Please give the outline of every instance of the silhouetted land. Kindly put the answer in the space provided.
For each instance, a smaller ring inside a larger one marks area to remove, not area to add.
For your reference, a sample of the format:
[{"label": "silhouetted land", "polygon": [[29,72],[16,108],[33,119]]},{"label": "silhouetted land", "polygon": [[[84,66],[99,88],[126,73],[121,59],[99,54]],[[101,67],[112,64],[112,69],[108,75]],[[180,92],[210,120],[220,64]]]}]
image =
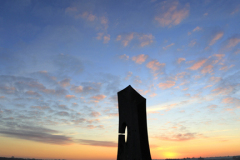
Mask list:
[{"label": "silhouetted land", "polygon": [[[174,159],[164,159],[167,160],[240,160],[240,156],[227,156],[225,157],[209,157],[201,158],[203,157],[196,158],[192,157],[194,158],[190,158]],[[12,158],[4,157],[0,157],[0,160],[66,160],[64,159],[43,159],[27,158],[20,158],[10,157]],[[151,159],[154,160],[159,160],[157,159]]]},{"label": "silhouetted land", "polygon": [[4,157],[0,157],[0,160],[66,160],[64,159],[42,159],[28,158],[18,158],[10,157],[12,158]]}]

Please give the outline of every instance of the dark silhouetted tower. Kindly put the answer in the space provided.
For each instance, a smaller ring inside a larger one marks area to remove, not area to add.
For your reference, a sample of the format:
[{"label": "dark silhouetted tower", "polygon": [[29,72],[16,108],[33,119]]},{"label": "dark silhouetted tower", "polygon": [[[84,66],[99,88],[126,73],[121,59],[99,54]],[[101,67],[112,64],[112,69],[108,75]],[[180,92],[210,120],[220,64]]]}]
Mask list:
[{"label": "dark silhouetted tower", "polygon": [[[143,97],[137,92],[129,85],[129,86],[122,90],[118,92],[118,97],[119,119],[119,128],[118,147],[118,151],[117,160],[151,160],[151,156],[149,147],[147,127],[146,106],[146,99]],[[125,136],[126,134],[127,138],[126,143],[125,140]],[[124,136],[124,134],[127,127],[127,132]]]}]

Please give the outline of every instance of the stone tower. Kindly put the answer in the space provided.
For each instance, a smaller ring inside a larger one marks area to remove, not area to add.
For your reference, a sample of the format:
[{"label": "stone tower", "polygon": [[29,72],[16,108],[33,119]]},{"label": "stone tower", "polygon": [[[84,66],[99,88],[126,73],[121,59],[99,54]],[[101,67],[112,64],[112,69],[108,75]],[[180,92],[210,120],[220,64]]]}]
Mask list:
[{"label": "stone tower", "polygon": [[[118,92],[118,97],[119,119],[119,128],[118,147],[118,151],[117,160],[151,160],[151,156],[149,147],[148,136],[147,126],[146,105],[146,99],[143,97],[137,92],[129,85],[129,86],[122,90]],[[126,143],[125,140],[125,134],[127,137]],[[126,127],[127,129],[127,133],[125,133]]]}]

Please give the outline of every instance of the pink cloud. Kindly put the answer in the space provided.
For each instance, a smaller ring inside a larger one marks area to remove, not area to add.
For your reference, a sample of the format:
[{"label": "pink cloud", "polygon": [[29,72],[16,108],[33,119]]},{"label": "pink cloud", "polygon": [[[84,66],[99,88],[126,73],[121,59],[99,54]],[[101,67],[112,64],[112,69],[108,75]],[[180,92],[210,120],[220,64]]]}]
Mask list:
[{"label": "pink cloud", "polygon": [[216,34],[210,42],[209,44],[210,46],[216,43],[216,41],[220,39],[220,37],[221,39],[224,34],[223,32],[220,32]]},{"label": "pink cloud", "polygon": [[226,97],[228,98],[225,98],[221,101],[224,103],[228,103],[226,104],[230,103],[233,103],[234,98],[230,97]]},{"label": "pink cloud", "polygon": [[100,112],[92,111],[90,115],[94,117],[97,117],[101,115]]},{"label": "pink cloud", "polygon": [[90,98],[98,101],[102,100],[107,96],[103,95],[99,95],[95,96],[93,96]]},{"label": "pink cloud", "polygon": [[135,63],[140,64],[141,64],[146,61],[146,60],[148,57],[148,55],[140,54],[140,55],[132,57],[132,59]]},{"label": "pink cloud", "polygon": [[201,71],[202,74],[210,73],[213,72],[213,66],[212,65],[208,65],[204,67]]},{"label": "pink cloud", "polygon": [[233,38],[229,39],[229,41],[226,47],[226,48],[230,48],[235,47],[239,42],[240,44],[240,38]]},{"label": "pink cloud", "polygon": [[181,7],[179,3],[176,1],[172,2],[174,3],[163,3],[162,8],[158,9],[163,12],[161,13],[156,16],[155,15],[155,19],[159,24],[160,26],[164,27],[169,26],[169,27],[180,24],[183,20],[184,19],[189,15],[189,4],[187,4],[183,7]]},{"label": "pink cloud", "polygon": [[164,49],[165,50],[166,50],[170,47],[176,44],[174,43],[172,43],[162,48]]},{"label": "pink cloud", "polygon": [[203,64],[208,60],[206,59],[202,60],[201,60],[197,62],[192,66],[189,68],[188,69],[192,70],[196,70],[203,66]]},{"label": "pink cloud", "polygon": [[67,87],[71,85],[70,84],[71,79],[67,78],[63,80],[58,83],[63,87]]},{"label": "pink cloud", "polygon": [[173,87],[174,86],[176,82],[174,81],[167,81],[164,83],[160,83],[158,84],[159,88],[163,89],[167,89]]},{"label": "pink cloud", "polygon": [[83,87],[81,86],[74,86],[70,88],[72,89],[70,90],[72,90],[76,93],[79,93],[83,91]]},{"label": "pink cloud", "polygon": [[132,33],[127,34],[123,35],[118,35],[116,39],[116,41],[121,41],[124,47],[128,46],[129,44],[133,39],[137,41],[140,45],[142,47],[149,45],[152,43],[153,43],[154,37],[152,34],[141,34],[132,32]]},{"label": "pink cloud", "polygon": [[225,88],[221,87],[214,89],[211,91],[216,95],[229,95],[232,91],[233,93],[234,88],[231,86],[229,86]]},{"label": "pink cloud", "polygon": [[179,64],[184,61],[186,61],[186,59],[184,58],[178,58],[177,63]]},{"label": "pink cloud", "polygon": [[165,63],[160,63],[156,60],[154,60],[150,61],[146,66],[148,66],[146,67],[152,70],[154,72],[155,72],[161,69],[165,66]]},{"label": "pink cloud", "polygon": [[125,80],[127,80],[132,76],[132,72],[129,71],[126,77],[125,76]]},{"label": "pink cloud", "polygon": [[75,95],[66,95],[65,98],[70,99],[75,98]]},{"label": "pink cloud", "polygon": [[104,43],[103,41],[104,44],[108,43],[110,39],[110,35],[108,34],[103,37]]},{"label": "pink cloud", "polygon": [[204,89],[214,86],[212,85],[208,85],[204,87]]},{"label": "pink cloud", "polygon": [[193,33],[194,32],[202,30],[202,28],[198,26],[197,27],[193,29]]},{"label": "pink cloud", "polygon": [[121,55],[120,54],[119,58],[124,60],[128,60],[129,58],[129,56],[125,54]]},{"label": "pink cloud", "polygon": [[221,79],[221,77],[211,77],[210,80],[211,81],[215,83],[219,82]]}]

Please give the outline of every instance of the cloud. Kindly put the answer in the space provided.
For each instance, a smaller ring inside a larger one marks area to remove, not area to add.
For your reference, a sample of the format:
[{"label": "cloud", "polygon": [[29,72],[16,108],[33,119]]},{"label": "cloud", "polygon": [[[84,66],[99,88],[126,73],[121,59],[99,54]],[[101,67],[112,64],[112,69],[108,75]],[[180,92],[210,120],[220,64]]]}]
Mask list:
[{"label": "cloud", "polygon": [[155,15],[155,20],[157,21],[160,26],[164,27],[169,26],[167,27],[172,27],[172,26],[180,24],[189,14],[189,4],[184,5],[186,6],[181,6],[178,1],[175,1],[171,3],[162,2],[162,5],[160,9],[158,10],[162,11],[156,16]]},{"label": "cloud", "polygon": [[69,113],[65,111],[60,111],[62,112],[57,112],[56,115],[63,116],[70,116],[70,114]]},{"label": "cloud", "polygon": [[91,99],[93,99],[97,101],[103,100],[106,96],[104,95],[95,95],[97,96],[92,96]]},{"label": "cloud", "polygon": [[186,59],[185,58],[178,58],[177,62],[179,65],[182,61],[186,61]]},{"label": "cloud", "polygon": [[121,55],[120,54],[119,58],[124,60],[128,60],[129,58],[129,56],[125,54]]},{"label": "cloud", "polygon": [[231,97],[227,97],[223,99],[222,98],[222,103],[223,103],[227,104],[228,107],[231,106],[235,108],[240,108],[240,99]]},{"label": "cloud", "polygon": [[201,71],[202,74],[210,73],[213,72],[213,66],[212,65],[208,65],[204,67]]},{"label": "cloud", "polygon": [[193,33],[194,32],[202,30],[202,28],[198,26],[197,27],[193,29]]},{"label": "cloud", "polygon": [[155,72],[162,69],[165,65],[165,63],[160,63],[156,60],[151,60],[153,61],[148,62],[146,66],[146,67],[150,69],[154,72]]},{"label": "cloud", "polygon": [[42,96],[40,94],[34,91],[28,90],[30,91],[26,91],[27,96],[28,95],[37,96],[37,97]]},{"label": "cloud", "polygon": [[132,57],[132,59],[135,63],[140,64],[141,64],[146,61],[146,60],[148,57],[148,55],[140,54],[140,55]]},{"label": "cloud", "polygon": [[228,45],[227,43],[226,48],[230,48],[235,47],[239,42],[240,44],[240,38],[232,37],[234,38],[230,38],[228,41]]},{"label": "cloud", "polygon": [[49,109],[51,108],[47,106],[31,106],[31,108],[36,109],[42,110]]},{"label": "cloud", "polygon": [[117,147],[117,143],[110,141],[102,141],[90,140],[82,139],[78,139],[78,142],[83,145],[99,146],[102,147]]},{"label": "cloud", "polygon": [[226,87],[219,87],[212,90],[212,92],[216,95],[228,95],[233,92],[234,89],[233,86],[228,86]]},{"label": "cloud", "polygon": [[189,68],[188,69],[192,70],[196,70],[203,66],[203,65],[207,60],[208,59],[205,59],[201,60],[197,62],[192,66]]},{"label": "cloud", "polygon": [[207,108],[211,110],[215,110],[217,107],[217,105],[209,105]]},{"label": "cloud", "polygon": [[174,43],[172,43],[162,48],[164,49],[165,50],[166,50],[170,47],[176,44]]},{"label": "cloud", "polygon": [[220,82],[219,81],[223,78],[220,77],[210,77],[210,81],[214,83]]},{"label": "cloud", "polygon": [[156,138],[158,138],[162,140],[169,141],[185,141],[195,139],[197,139],[195,138],[201,134],[191,133],[185,133],[183,134],[176,134],[168,136],[163,136],[165,135],[161,136],[157,136]]},{"label": "cloud", "polygon": [[103,37],[104,41],[103,43],[105,44],[109,42],[110,38],[110,35],[108,34]]},{"label": "cloud", "polygon": [[187,33],[189,34],[187,35],[189,35],[193,34],[191,33],[194,32],[202,30],[202,28],[198,26],[192,30],[192,32],[191,31]]},{"label": "cloud", "polygon": [[99,92],[102,85],[100,82],[82,82],[81,84],[83,85],[76,86],[72,85],[70,90],[74,91],[76,93],[88,94],[93,93],[97,93]]},{"label": "cloud", "polygon": [[224,32],[220,32],[216,34],[215,34],[213,38],[210,42],[209,44],[210,46],[216,43],[216,41],[220,39],[220,37],[221,39],[224,34]]},{"label": "cloud", "polygon": [[0,96],[0,99],[5,99],[5,96]]},{"label": "cloud", "polygon": [[70,84],[71,79],[67,78],[63,80],[58,83],[63,87],[67,87],[71,85]]},{"label": "cloud", "polygon": [[123,79],[127,80],[132,76],[132,72],[129,71],[127,74],[127,76]]},{"label": "cloud", "polygon": [[70,99],[75,98],[75,95],[66,95],[65,97],[66,99]]},{"label": "cloud", "polygon": [[164,83],[160,83],[158,84],[159,88],[163,89],[167,89],[173,87],[174,86],[176,82],[174,81],[167,81]]},{"label": "cloud", "polygon": [[154,36],[151,34],[139,34],[141,33],[132,32],[132,33],[120,35],[117,36],[116,41],[121,41],[123,46],[125,47],[129,45],[130,42],[134,40],[135,44],[137,41],[137,45],[138,44],[142,47],[144,47],[151,44],[152,42],[153,44]]},{"label": "cloud", "polygon": [[93,117],[97,117],[101,115],[100,112],[92,111],[90,115]]},{"label": "cloud", "polygon": [[72,138],[64,135],[55,135],[50,133],[54,132],[58,132],[57,131],[51,130],[41,130],[43,131],[35,130],[23,130],[25,129],[19,130],[10,129],[6,130],[0,130],[0,134],[4,135],[8,137],[12,137],[22,139],[39,142],[44,143],[54,144],[59,145],[68,145],[73,143],[73,142]]}]

